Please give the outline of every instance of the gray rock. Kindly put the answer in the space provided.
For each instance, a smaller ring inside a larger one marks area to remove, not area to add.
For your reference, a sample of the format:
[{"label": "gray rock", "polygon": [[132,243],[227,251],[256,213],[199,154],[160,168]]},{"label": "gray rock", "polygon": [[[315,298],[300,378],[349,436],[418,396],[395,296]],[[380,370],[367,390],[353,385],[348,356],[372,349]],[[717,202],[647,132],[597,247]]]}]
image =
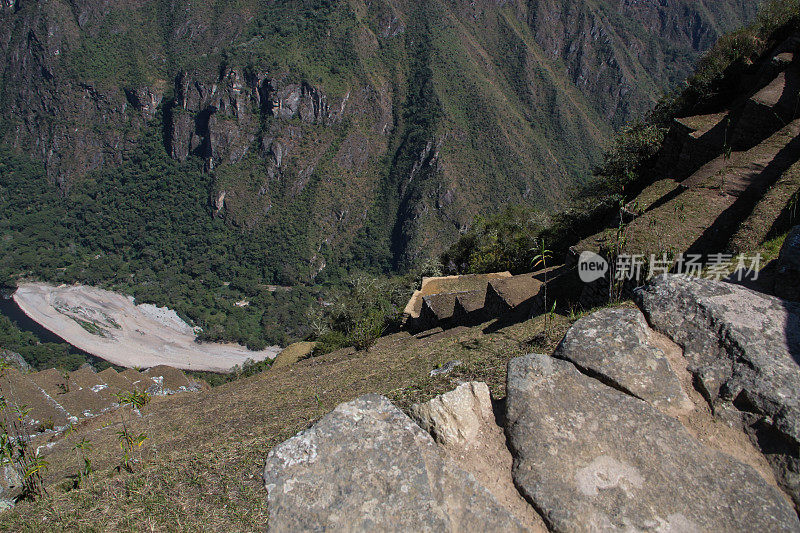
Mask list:
[{"label": "gray rock", "polygon": [[598,311],[577,321],[570,329],[555,351],[554,356],[571,362],[583,371],[620,390],[644,400],[666,412],[691,410],[693,406],[672,369],[664,353],[655,343],[653,337],[654,333],[649,327],[644,316],[639,310],[627,308],[613,308]]},{"label": "gray rock", "polygon": [[488,386],[481,382],[469,382],[461,385],[455,389],[422,404],[414,404],[411,409],[411,414],[420,426],[434,437],[435,441],[446,445],[466,447],[476,442],[483,427],[487,425],[494,420],[490,394]]},{"label": "gray rock", "polygon": [[424,430],[431,434],[449,458],[465,471],[473,475],[479,483],[489,490],[499,503],[515,516],[528,531],[547,532],[544,524],[536,512],[524,499],[514,485],[511,473],[513,460],[507,445],[504,430],[497,425],[487,384],[482,382],[470,382],[460,385],[455,389],[421,404],[414,404],[411,409],[411,415]]},{"label": "gray rock", "polygon": [[264,477],[269,497],[270,529],[274,531],[311,531],[334,530],[361,531],[462,531],[466,530],[523,531],[522,527],[472,475],[466,473],[444,458],[431,437],[385,398],[377,395],[366,395],[336,408],[313,426],[274,448],[267,457]]},{"label": "gray rock", "polygon": [[777,271],[774,277],[774,294],[781,298],[796,301],[800,301],[800,226],[795,226],[788,234],[782,246],[777,263]]},{"label": "gray rock", "polygon": [[24,373],[30,372],[32,368],[31,367],[20,354],[8,350],[0,349],[0,361]]},{"label": "gray rock", "polygon": [[507,391],[507,432],[514,457],[514,481],[541,514],[553,531],[588,531],[611,530],[642,531],[799,531],[800,524],[792,506],[777,489],[769,485],[751,468],[722,453],[709,449],[695,439],[674,419],[661,413],[647,403],[605,385],[579,372],[571,363],[542,355],[515,358],[509,363]]},{"label": "gray rock", "polygon": [[441,375],[446,375],[450,373],[457,367],[463,364],[460,360],[453,360],[446,363],[440,367],[434,369],[430,371],[430,377],[433,377]]},{"label": "gray rock", "polygon": [[741,411],[753,439],[771,462],[782,485],[800,508],[800,304],[789,302],[735,285],[703,279],[689,279],[677,276],[661,276],[636,292],[636,298],[654,328],[666,334],[682,347],[703,392],[719,414]]},{"label": "gray rock", "polygon": [[781,273],[792,271],[796,273],[800,272],[800,224],[791,230],[784,241],[780,251],[778,262],[778,268]]},{"label": "gray rock", "polygon": [[6,464],[0,468],[0,510],[5,509],[1,502],[12,502],[12,507],[14,500],[21,495],[23,481],[17,469],[21,467],[17,464]]}]

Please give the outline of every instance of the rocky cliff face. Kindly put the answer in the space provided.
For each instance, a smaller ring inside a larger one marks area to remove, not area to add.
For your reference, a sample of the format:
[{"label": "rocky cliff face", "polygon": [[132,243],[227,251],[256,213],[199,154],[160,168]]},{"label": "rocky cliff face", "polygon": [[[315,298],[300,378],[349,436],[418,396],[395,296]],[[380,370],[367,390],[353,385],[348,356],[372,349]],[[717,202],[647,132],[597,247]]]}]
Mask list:
[{"label": "rocky cliff face", "polygon": [[662,92],[679,84],[692,69],[697,54],[709,48],[727,30],[755,16],[759,2],[734,1],[728,2],[673,0],[664,2],[617,0],[602,2],[561,3],[555,0],[533,0],[529,5],[527,20],[537,42],[549,57],[555,57],[563,61],[571,81],[593,104],[604,119],[619,126],[645,112]]},{"label": "rocky cliff face", "polygon": [[[753,4],[730,0],[709,6],[685,2],[578,2],[568,6],[549,1],[495,3],[478,2],[466,7],[432,0],[415,6],[390,1],[309,7],[290,1],[266,8],[253,1],[240,2],[235,9],[222,1],[200,7],[181,0],[164,3],[73,1],[32,2],[4,1],[0,13],[0,47],[6,60],[2,80],[2,141],[42,162],[52,183],[66,194],[79,189],[85,175],[120,164],[126,151],[148,130],[162,136],[163,147],[178,161],[197,156],[216,178],[209,194],[212,211],[241,227],[279,226],[287,211],[303,213],[309,222],[302,230],[303,278],[311,278],[345,253],[358,238],[386,242],[380,245],[396,264],[438,250],[467,226],[476,214],[506,202],[557,205],[567,197],[567,190],[596,159],[611,129],[647,106],[655,94],[686,74],[691,62],[720,32],[753,16]],[[662,37],[648,44],[653,33]]]}]

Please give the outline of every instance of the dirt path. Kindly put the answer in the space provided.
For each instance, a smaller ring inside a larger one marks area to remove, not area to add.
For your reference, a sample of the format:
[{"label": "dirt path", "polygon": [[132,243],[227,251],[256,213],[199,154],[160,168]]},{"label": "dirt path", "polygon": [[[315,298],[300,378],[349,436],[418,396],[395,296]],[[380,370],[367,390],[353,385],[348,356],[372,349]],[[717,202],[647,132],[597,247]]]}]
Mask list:
[{"label": "dirt path", "polygon": [[15,302],[26,315],[67,342],[85,351],[115,364],[127,367],[150,367],[162,364],[181,369],[226,372],[248,360],[259,361],[276,356],[281,349],[273,346],[257,353],[237,344],[198,343],[192,328],[178,318],[174,311],[149,305],[136,306],[131,298],[105,290],[86,286],[54,286],[42,283],[25,283],[20,285],[14,296]]}]

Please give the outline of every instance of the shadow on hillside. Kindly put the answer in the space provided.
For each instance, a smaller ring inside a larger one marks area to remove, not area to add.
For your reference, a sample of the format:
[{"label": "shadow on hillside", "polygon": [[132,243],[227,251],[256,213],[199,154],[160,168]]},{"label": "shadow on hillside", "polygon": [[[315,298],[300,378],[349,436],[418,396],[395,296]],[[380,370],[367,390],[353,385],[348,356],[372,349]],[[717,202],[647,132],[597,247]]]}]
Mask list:
[{"label": "shadow on hillside", "polygon": [[496,333],[501,330],[508,327],[525,321],[532,317],[527,309],[526,312],[515,312],[507,313],[499,317],[487,325],[482,331],[485,334],[489,334]]},{"label": "shadow on hillside", "polygon": [[796,137],[781,149],[755,180],[742,192],[732,205],[725,210],[703,233],[691,246],[687,252],[689,254],[700,254],[704,255],[724,250],[739,223],[751,214],[766,190],[774,184],[789,167],[800,159],[800,137]]},{"label": "shadow on hillside", "polygon": [[678,184],[678,186],[672,191],[671,191],[660,198],[646,209],[645,213],[651,212],[668,203],[682,194],[682,193],[688,189],[682,184]]},{"label": "shadow on hillside", "polygon": [[799,368],[800,366],[800,302],[792,302],[783,300],[783,305],[787,313],[787,318],[785,328],[786,343],[790,354]]}]

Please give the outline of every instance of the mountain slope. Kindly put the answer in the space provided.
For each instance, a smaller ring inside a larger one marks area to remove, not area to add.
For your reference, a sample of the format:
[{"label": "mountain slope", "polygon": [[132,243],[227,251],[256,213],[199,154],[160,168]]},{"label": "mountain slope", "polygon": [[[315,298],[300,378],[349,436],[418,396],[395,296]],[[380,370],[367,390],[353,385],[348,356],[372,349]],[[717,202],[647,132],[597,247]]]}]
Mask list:
[{"label": "mountain slope", "polygon": [[[165,149],[178,161],[197,154],[216,178],[210,194],[233,221],[247,227],[268,225],[287,213],[269,213],[277,205],[298,207],[311,223],[299,231],[305,236],[302,255],[309,263],[301,277],[312,275],[349,244],[378,198],[391,197],[385,215],[396,222],[394,262],[439,248],[478,213],[505,201],[526,201],[539,205],[558,205],[597,157],[611,129],[649,105],[655,95],[684,77],[696,53],[709,46],[720,32],[753,16],[753,2],[676,3],[664,5],[587,1],[562,7],[553,2],[475,3],[469,6],[432,0],[420,3],[385,2],[212,2],[199,6],[180,1],[99,3],[54,1],[4,3],[0,28],[6,65],[3,74],[4,140],[44,162],[48,177],[65,192],[79,190],[81,179],[94,170],[120,164],[125,148],[139,142],[138,132],[162,120]],[[644,44],[655,29],[663,35],[655,44]]]},{"label": "mountain slope", "polygon": [[710,0],[674,0],[666,2],[594,1],[564,3],[553,0],[535,0],[530,2],[527,19],[537,42],[549,56],[558,57],[565,65],[570,79],[587,97],[603,117],[617,127],[647,111],[666,88],[676,87],[692,71],[697,52],[710,48],[722,34],[755,17],[760,3],[741,0],[720,3]]},{"label": "mountain slope", "polygon": [[[0,8],[0,47],[6,59],[0,83],[0,159],[1,251],[0,279],[11,284],[22,275],[51,281],[105,284],[148,301],[173,307],[218,339],[239,340],[255,347],[280,341],[300,320],[298,311],[320,298],[319,293],[276,294],[265,284],[298,285],[337,283],[356,270],[393,271],[438,253],[471,224],[476,215],[490,213],[507,203],[522,203],[553,211],[562,206],[596,163],[614,128],[688,71],[689,62],[720,33],[753,15],[754,6],[731,0],[712,4],[582,1],[568,7],[546,2],[446,2],[287,0],[266,3],[250,0],[115,2],[50,0],[4,2]],[[645,47],[655,29],[666,36]],[[232,308],[240,300],[251,301],[248,309]],[[672,61],[679,48],[686,62]]]}]

